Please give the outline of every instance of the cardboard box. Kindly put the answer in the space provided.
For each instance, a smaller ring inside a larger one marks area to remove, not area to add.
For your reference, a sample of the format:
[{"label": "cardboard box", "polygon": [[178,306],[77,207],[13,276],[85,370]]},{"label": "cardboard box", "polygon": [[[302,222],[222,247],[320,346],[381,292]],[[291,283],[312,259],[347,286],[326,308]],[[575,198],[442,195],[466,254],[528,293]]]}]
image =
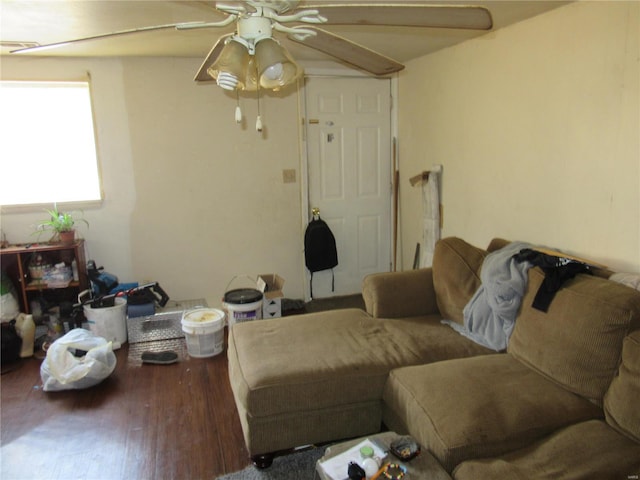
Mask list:
[{"label": "cardboard box", "polygon": [[262,309],[262,318],[264,319],[282,317],[282,298],[284,297],[282,289],[285,282],[283,278],[276,274],[260,274],[257,281],[258,289],[262,291],[264,295]]}]

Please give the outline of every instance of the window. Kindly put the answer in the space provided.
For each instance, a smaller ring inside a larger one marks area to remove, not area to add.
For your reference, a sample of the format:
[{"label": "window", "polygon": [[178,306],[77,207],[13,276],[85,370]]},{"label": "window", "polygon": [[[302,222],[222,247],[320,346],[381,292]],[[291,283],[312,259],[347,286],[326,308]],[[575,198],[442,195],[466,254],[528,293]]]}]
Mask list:
[{"label": "window", "polygon": [[101,200],[101,193],[89,82],[44,82],[0,81],[0,206],[76,202],[89,202]]}]

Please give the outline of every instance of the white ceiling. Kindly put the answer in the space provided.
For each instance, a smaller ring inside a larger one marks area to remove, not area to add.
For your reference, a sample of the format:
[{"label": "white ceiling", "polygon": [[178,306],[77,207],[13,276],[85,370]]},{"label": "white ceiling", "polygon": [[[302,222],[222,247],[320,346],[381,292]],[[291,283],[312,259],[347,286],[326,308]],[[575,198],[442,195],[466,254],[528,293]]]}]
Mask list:
[{"label": "white ceiling", "polygon": [[[224,16],[214,8],[215,2],[194,1],[120,0],[0,0],[0,42],[34,42],[45,44],[148,26],[196,21],[220,21]],[[67,46],[36,52],[42,56],[166,56],[205,57],[220,35],[233,32],[234,26],[222,28],[211,28],[186,31],[171,29],[138,33],[83,42]],[[321,26],[326,30],[336,33],[400,62],[404,62],[477,36],[491,34],[491,32],[435,28],[379,27],[359,26]],[[486,6],[492,14],[495,30],[563,5],[570,2],[534,0],[459,2],[440,0],[440,4],[469,4]],[[331,58],[312,49],[284,40],[284,35],[278,35],[283,44],[299,62],[327,60]],[[412,0],[370,0],[369,3],[428,3]],[[3,46],[0,51],[1,55],[17,55],[8,53],[16,47]],[[334,0],[330,3],[340,3],[341,0]]]}]

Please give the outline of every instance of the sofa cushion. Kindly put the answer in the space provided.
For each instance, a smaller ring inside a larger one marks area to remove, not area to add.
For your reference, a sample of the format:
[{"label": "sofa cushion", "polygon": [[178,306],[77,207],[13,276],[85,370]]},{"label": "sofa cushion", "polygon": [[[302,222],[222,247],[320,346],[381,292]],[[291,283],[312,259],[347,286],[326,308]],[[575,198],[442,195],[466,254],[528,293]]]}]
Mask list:
[{"label": "sofa cushion", "polygon": [[511,242],[508,240],[497,237],[491,240],[486,250],[490,253],[505,247],[506,246]]},{"label": "sofa cushion", "polygon": [[345,309],[310,314],[241,323],[233,326],[229,334],[229,361],[230,379],[236,398],[253,417],[263,417],[287,413],[324,409],[341,405],[351,405],[368,401],[380,402],[383,388],[390,370],[399,366],[420,364],[445,358],[475,355],[489,351],[439,323],[439,316],[387,320],[375,319],[359,309]]},{"label": "sofa cushion", "polygon": [[363,279],[362,288],[362,294],[368,313],[375,317],[392,318],[430,315],[439,313],[433,282],[432,268],[422,268],[420,269],[370,274]]},{"label": "sofa cushion", "polygon": [[[412,361],[411,364],[430,363],[449,359],[470,357],[495,353],[496,352],[479,344],[461,335],[452,329],[442,324],[439,314],[438,315],[423,316],[393,319],[385,321],[385,331],[390,333],[397,348],[403,350],[413,358],[419,358],[419,361]],[[409,365],[408,362],[401,366]]]},{"label": "sofa cushion", "polygon": [[590,399],[599,405],[618,368],[623,338],[640,320],[640,293],[622,285],[600,278],[582,274],[566,282],[556,294],[546,313],[532,308],[533,300],[544,278],[543,272],[538,268],[531,268],[529,272],[529,282],[507,351],[529,366],[573,392]]},{"label": "sofa cushion", "polygon": [[470,244],[459,238],[451,237],[438,241],[435,246],[432,270],[434,286],[438,308],[443,318],[463,324],[463,309],[481,285],[480,274],[481,267],[487,252]]},{"label": "sofa cushion", "polygon": [[640,331],[635,331],[624,339],[622,354],[622,363],[620,367],[618,376],[614,378],[604,398],[604,409],[607,422],[619,431],[640,443]]},{"label": "sofa cushion", "polygon": [[230,379],[236,398],[242,401],[246,410],[252,415],[258,417],[305,410],[312,408],[325,408],[335,405],[356,403],[379,397],[390,366],[395,364],[393,357],[386,355],[384,328],[381,321],[373,319],[360,309],[343,310],[241,323],[233,326],[229,331],[230,354]]},{"label": "sofa cushion", "polygon": [[523,447],[557,429],[576,422],[602,417],[602,410],[592,403],[567,391],[521,363],[508,354],[493,354],[478,357],[444,361],[426,365],[396,369],[390,373],[383,395],[385,406],[382,419],[387,422],[386,411],[394,412],[389,416],[401,420],[404,427],[417,441],[430,450],[448,471],[463,460],[498,455]]},{"label": "sofa cushion", "polygon": [[475,480],[479,479],[512,480],[578,480],[625,479],[636,478],[640,472],[640,445],[626,438],[615,431],[604,422],[599,420],[592,420],[567,427],[530,446],[497,458],[471,460],[463,462],[453,471],[454,480]]}]

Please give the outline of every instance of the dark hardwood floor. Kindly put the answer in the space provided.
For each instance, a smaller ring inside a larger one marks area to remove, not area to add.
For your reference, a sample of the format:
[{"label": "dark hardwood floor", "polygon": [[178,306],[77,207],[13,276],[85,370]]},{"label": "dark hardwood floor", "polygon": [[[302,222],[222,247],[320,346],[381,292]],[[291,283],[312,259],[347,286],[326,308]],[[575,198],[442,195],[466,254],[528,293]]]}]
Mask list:
[{"label": "dark hardwood floor", "polygon": [[41,360],[33,358],[23,360],[1,378],[1,445],[0,476],[1,480],[64,479],[108,480],[113,479],[202,479],[213,480],[219,475],[241,469],[250,464],[228,379],[226,352],[213,357],[203,359],[191,358],[186,354],[183,338],[154,346],[156,350],[169,347],[179,352],[180,362],[170,365],[142,365],[140,355],[149,344],[126,344],[116,352],[118,363],[115,372],[101,384],[86,390],[43,392],[39,371]]},{"label": "dark hardwood floor", "polygon": [[[0,386],[0,435],[1,439],[0,480],[60,480],[75,479],[98,480],[124,479],[129,480],[214,480],[217,476],[239,470],[251,464],[245,447],[239,420],[229,383],[226,351],[213,357],[201,359],[188,357],[184,339],[127,344],[116,351],[117,367],[110,377],[97,386],[84,390],[70,390],[58,392],[43,392],[40,374],[41,360],[34,358],[24,359],[15,364],[3,365]],[[361,295],[312,300],[302,308],[285,314],[312,312],[340,308],[364,308]],[[143,365],[140,358],[144,350],[159,350],[172,349],[178,352],[181,361],[170,365]]]}]

